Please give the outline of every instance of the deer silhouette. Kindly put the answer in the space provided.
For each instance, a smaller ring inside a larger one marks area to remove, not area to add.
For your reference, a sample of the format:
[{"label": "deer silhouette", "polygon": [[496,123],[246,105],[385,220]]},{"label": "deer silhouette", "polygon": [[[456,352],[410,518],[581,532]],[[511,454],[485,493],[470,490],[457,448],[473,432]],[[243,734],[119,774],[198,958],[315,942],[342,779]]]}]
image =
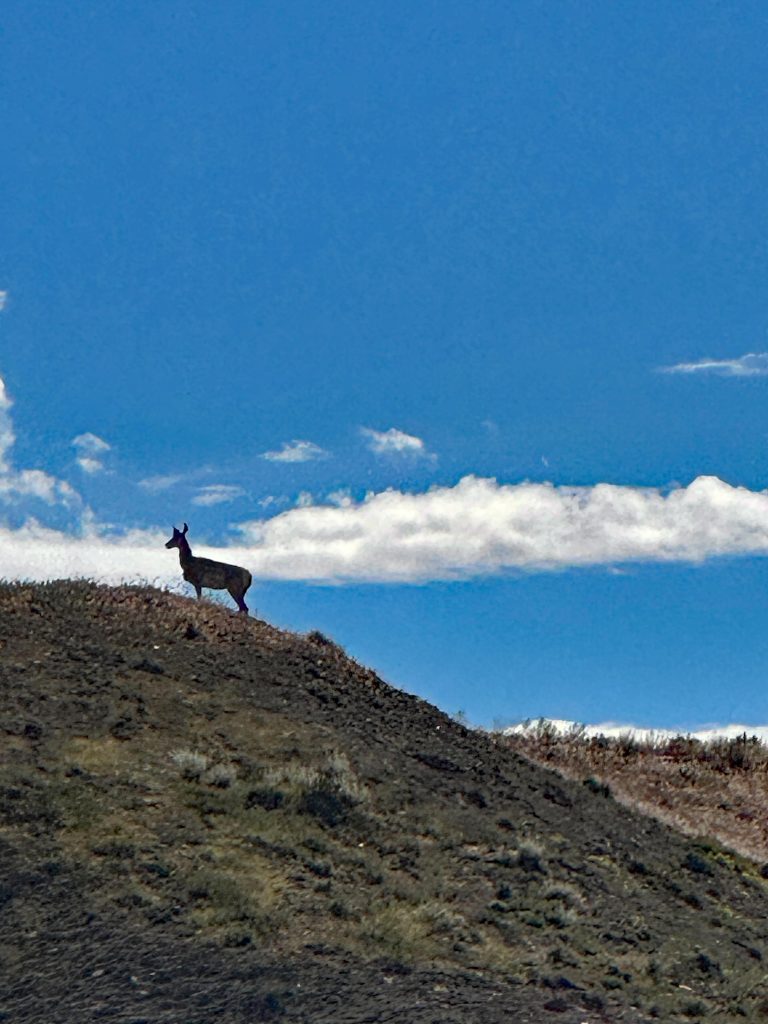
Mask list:
[{"label": "deer silhouette", "polygon": [[202,588],[217,589],[226,589],[237,604],[241,613],[248,614],[248,608],[244,600],[244,596],[252,581],[251,573],[245,568],[193,555],[186,537],[189,528],[185,522],[181,532],[173,526],[173,536],[165,545],[167,549],[178,548],[180,564],[183,572],[183,578],[194,586],[198,600],[202,595]]}]

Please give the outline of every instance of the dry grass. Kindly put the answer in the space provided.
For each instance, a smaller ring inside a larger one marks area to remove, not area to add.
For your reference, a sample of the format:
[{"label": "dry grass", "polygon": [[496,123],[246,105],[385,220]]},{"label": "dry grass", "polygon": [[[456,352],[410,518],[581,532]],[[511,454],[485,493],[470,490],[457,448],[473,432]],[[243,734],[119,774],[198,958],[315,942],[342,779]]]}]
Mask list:
[{"label": "dry grass", "polygon": [[596,791],[600,787],[621,802],[667,823],[691,836],[712,838],[742,855],[761,863],[768,862],[768,819],[764,813],[768,798],[768,747],[749,735],[703,742],[684,735],[665,741],[636,741],[630,734],[616,738],[588,737],[577,728],[562,736],[544,722],[541,727],[524,734],[497,735],[498,742],[518,751],[536,763],[552,768],[569,778],[582,781]]}]

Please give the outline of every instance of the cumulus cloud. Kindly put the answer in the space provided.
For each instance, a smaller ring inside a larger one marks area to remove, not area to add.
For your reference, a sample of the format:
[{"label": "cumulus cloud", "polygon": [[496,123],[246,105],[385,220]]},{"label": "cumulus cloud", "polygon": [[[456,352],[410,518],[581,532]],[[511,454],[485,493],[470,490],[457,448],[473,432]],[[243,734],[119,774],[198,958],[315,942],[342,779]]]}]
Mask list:
[{"label": "cumulus cloud", "polygon": [[76,461],[80,468],[89,475],[93,475],[104,470],[102,456],[111,450],[111,445],[101,438],[90,432],[85,432],[72,439],[71,444],[77,454]]},{"label": "cumulus cloud", "polygon": [[341,507],[346,507],[350,506],[354,503],[351,492],[348,488],[341,488],[328,494],[326,499],[328,503]]},{"label": "cumulus cloud", "polygon": [[268,451],[262,454],[262,458],[274,462],[301,463],[326,457],[328,453],[318,445],[310,441],[302,440],[293,440],[289,442],[284,442],[281,449],[274,451]]},{"label": "cumulus cloud", "polygon": [[395,428],[391,428],[385,431],[378,431],[372,428],[362,427],[361,434],[366,438],[369,449],[378,455],[394,455],[427,458],[435,458],[428,451],[423,440]]},{"label": "cumulus cloud", "polygon": [[201,488],[195,496],[191,499],[193,504],[200,506],[212,506],[233,501],[245,494],[244,490],[240,487],[235,485],[213,484]]},{"label": "cumulus cloud", "polygon": [[661,368],[661,372],[672,374],[705,375],[712,375],[732,377],[744,377],[768,375],[768,353],[748,353],[736,359],[724,360],[703,359],[692,363],[683,363]]},{"label": "cumulus cloud", "polygon": [[61,504],[70,508],[80,504],[80,497],[71,485],[39,469],[17,469],[12,465],[11,451],[16,439],[11,414],[13,402],[8,394],[4,381],[0,377],[0,500],[5,504],[17,504],[26,499],[38,499],[49,505]]},{"label": "cumulus cloud", "polygon": [[436,487],[417,495],[393,490],[370,494],[362,501],[331,507],[326,505],[292,509],[270,519],[244,523],[240,526],[251,571],[264,578],[303,579],[321,581],[419,582],[468,578],[513,570],[540,571],[631,562],[699,562],[715,556],[768,552],[768,494],[732,486],[714,477],[701,477],[673,492],[600,483],[592,487],[559,487],[541,483],[501,484],[495,480],[468,476],[452,487]]}]

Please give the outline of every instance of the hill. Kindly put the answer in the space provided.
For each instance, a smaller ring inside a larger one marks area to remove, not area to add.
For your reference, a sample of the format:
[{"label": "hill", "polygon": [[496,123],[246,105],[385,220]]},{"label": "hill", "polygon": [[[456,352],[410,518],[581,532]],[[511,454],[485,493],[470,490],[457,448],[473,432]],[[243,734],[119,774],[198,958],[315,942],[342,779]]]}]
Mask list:
[{"label": "hill", "polygon": [[729,730],[730,736],[711,735],[708,731],[691,735],[658,732],[634,733],[617,729],[612,737],[575,726],[567,730],[545,720],[505,732],[499,740],[530,759],[577,781],[595,780],[609,787],[616,799],[653,816],[692,836],[708,836],[763,865],[763,874],[768,874],[768,820],[765,809],[768,804],[768,745],[746,728]]},{"label": "hill", "polygon": [[299,636],[152,588],[106,588],[87,583],[0,586],[1,759],[0,764],[0,1021],[56,1023],[108,1021],[135,1024],[283,1021],[427,1024],[563,1021],[758,1021],[768,1018],[768,886],[757,865],[710,841],[694,841],[613,801],[606,786],[563,779],[484,734],[470,731],[425,702],[391,687],[319,633]]}]

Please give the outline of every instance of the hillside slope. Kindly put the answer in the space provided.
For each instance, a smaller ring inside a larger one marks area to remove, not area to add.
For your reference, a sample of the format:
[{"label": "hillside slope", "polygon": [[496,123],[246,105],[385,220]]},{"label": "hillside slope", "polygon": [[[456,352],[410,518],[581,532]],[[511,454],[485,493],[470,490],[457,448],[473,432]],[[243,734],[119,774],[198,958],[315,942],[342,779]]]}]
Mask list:
[{"label": "hillside slope", "polygon": [[405,1024],[538,1021],[767,1020],[768,885],[754,865],[709,842],[694,842],[615,803],[602,787],[566,781],[459,725],[423,701],[390,687],[319,634],[301,637],[151,588],[107,588],[85,583],[0,586],[0,850],[0,1020],[15,1022],[244,1022],[267,1020],[326,1022],[401,1021]]},{"label": "hillside slope", "polygon": [[763,865],[762,874],[768,873],[768,745],[746,730],[734,736],[703,741],[692,736],[674,735],[664,738],[635,739],[631,734],[616,737],[588,736],[577,728],[561,734],[544,723],[540,727],[499,736],[498,741],[533,761],[576,781],[596,780],[607,786],[616,799],[653,816],[690,836],[705,835]]}]

